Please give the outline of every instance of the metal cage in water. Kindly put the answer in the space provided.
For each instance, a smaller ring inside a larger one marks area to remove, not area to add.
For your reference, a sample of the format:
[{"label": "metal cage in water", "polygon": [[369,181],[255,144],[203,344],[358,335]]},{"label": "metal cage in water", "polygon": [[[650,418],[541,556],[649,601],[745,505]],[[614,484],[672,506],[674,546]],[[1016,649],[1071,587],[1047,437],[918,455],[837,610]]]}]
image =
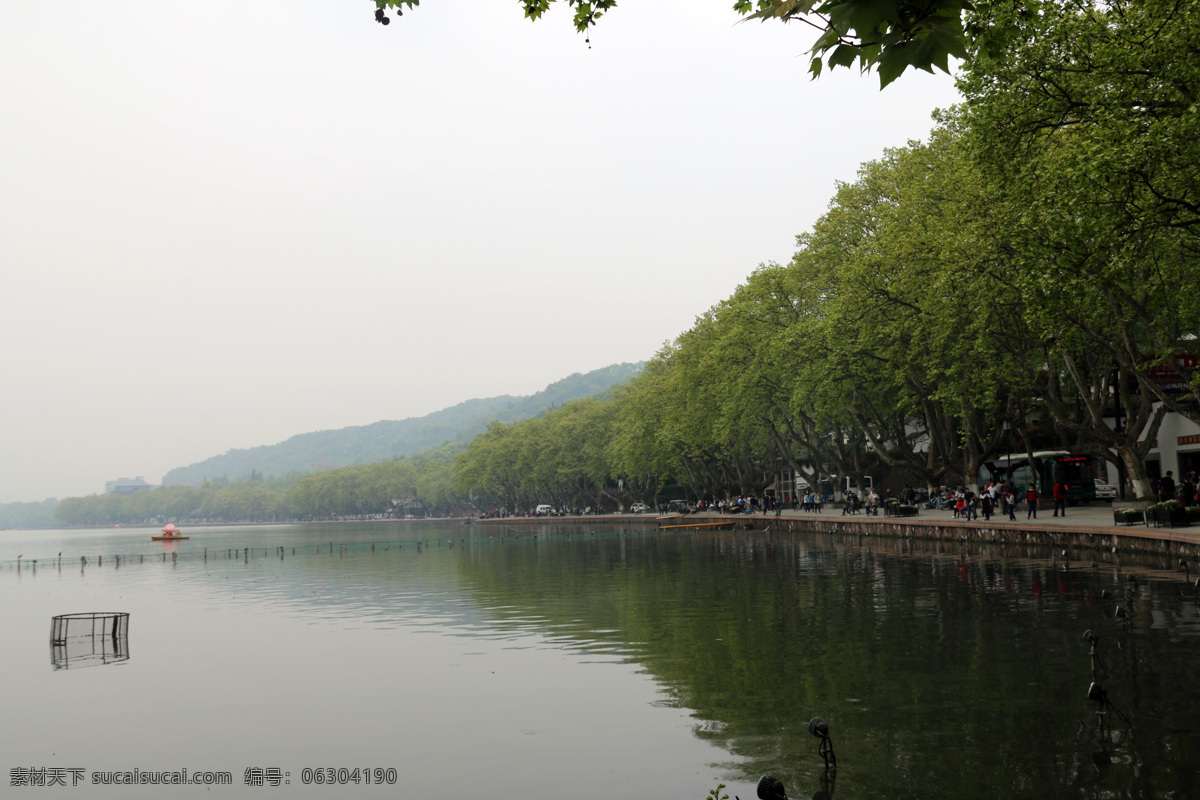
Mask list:
[{"label": "metal cage in water", "polygon": [[97,666],[129,660],[128,630],[130,614],[126,612],[89,612],[53,616],[50,641],[52,665],[54,669],[64,669]]}]

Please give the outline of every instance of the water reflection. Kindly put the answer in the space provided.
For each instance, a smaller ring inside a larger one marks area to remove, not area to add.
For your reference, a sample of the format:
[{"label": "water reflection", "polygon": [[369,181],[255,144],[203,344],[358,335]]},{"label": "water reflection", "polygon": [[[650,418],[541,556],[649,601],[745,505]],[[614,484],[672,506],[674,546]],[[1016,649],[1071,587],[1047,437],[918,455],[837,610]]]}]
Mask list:
[{"label": "water reflection", "polygon": [[[1151,556],[1118,560],[1106,553],[1076,553],[1071,561],[1044,548],[781,534],[620,532],[492,534],[467,539],[458,528],[401,536],[363,525],[340,530],[260,529],[193,538],[170,555],[131,553],[115,558],[125,540],[95,541],[85,574],[56,576],[53,591],[136,599],[139,616],[139,659],[126,671],[187,672],[192,682],[177,716],[195,716],[196,753],[257,752],[264,741],[298,752],[356,756],[360,751],[409,753],[410,794],[437,785],[465,750],[485,758],[461,794],[529,795],[530,776],[546,768],[591,775],[577,796],[642,795],[662,772],[684,776],[676,796],[700,798],[720,779],[745,798],[760,775],[770,773],[801,795],[834,789],[808,720],[823,717],[837,739],[838,797],[1184,797],[1200,795],[1194,752],[1200,752],[1200,607],[1175,565]],[[1099,636],[1106,698],[1128,718],[1101,729],[1089,692],[1093,666],[1085,629]],[[26,571],[18,588],[0,574],[0,589],[23,599],[41,588]],[[251,720],[246,731],[223,728],[217,710]],[[320,733],[329,719],[339,720],[336,738]],[[180,641],[201,639],[182,656]]]},{"label": "water reflection", "polygon": [[[1120,731],[1097,730],[1087,697],[1089,661],[1080,633],[1094,625],[1112,639],[1111,687],[1139,734],[1108,759],[1106,791],[1117,797],[1150,797],[1197,790],[1196,765],[1181,753],[1200,751],[1200,704],[1194,670],[1200,651],[1200,613],[1170,577],[1144,565],[1086,560],[1075,566],[1033,548],[858,540],[841,537],[769,537],[728,534],[640,539],[635,559],[616,560],[617,547],[578,546],[561,561],[529,549],[501,561],[471,560],[463,565],[483,603],[524,619],[543,617],[559,631],[582,619],[586,630],[620,630],[623,648],[665,686],[677,705],[694,710],[696,735],[719,743],[740,760],[735,769],[747,781],[765,772],[781,775],[790,786],[817,786],[823,764],[811,758],[804,722],[816,711],[836,725],[852,784],[840,790],[852,796],[1005,797],[1034,792],[1071,796],[1097,762],[1094,749],[1120,747]],[[1172,708],[1181,722],[1167,731],[1160,723]]]}]

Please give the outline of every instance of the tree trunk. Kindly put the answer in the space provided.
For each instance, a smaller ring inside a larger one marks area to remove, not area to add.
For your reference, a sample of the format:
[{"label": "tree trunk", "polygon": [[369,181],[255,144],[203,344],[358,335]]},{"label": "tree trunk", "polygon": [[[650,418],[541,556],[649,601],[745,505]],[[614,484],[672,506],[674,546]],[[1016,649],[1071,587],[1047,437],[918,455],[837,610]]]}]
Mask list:
[{"label": "tree trunk", "polygon": [[1121,445],[1115,445],[1114,448],[1120,457],[1133,490],[1135,500],[1149,500],[1153,499],[1150,480],[1140,448]]}]

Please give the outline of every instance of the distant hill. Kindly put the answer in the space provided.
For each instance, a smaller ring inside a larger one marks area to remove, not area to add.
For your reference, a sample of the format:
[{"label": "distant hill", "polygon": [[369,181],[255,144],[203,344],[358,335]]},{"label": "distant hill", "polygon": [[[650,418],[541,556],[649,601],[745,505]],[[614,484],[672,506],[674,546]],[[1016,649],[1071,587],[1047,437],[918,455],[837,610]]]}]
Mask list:
[{"label": "distant hill", "polygon": [[640,372],[643,365],[624,363],[610,366],[584,374],[577,373],[554,383],[534,395],[520,397],[508,396],[470,400],[426,416],[296,435],[279,444],[233,450],[191,465],[170,470],[163,478],[163,485],[201,485],[204,480],[225,479],[234,480],[255,474],[268,477],[311,471],[317,462],[332,467],[381,461],[431,450],[447,442],[468,442],[494,420],[510,423],[532,418],[570,401],[606,393]]}]

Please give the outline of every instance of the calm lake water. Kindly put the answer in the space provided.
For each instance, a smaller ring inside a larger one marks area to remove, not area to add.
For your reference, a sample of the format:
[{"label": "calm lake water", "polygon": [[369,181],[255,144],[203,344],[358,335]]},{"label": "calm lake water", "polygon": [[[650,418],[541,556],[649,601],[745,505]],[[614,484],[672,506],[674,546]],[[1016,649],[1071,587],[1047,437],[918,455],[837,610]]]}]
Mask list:
[{"label": "calm lake water", "polygon": [[[832,789],[835,798],[1200,798],[1200,600],[1172,559],[1079,555],[1067,564],[1043,550],[812,535],[717,534],[667,535],[645,530],[521,531],[459,526],[345,525],[189,529],[189,542],[151,543],[148,530],[0,533],[0,602],[6,625],[0,669],[0,760],[8,789],[17,769],[80,768],[80,786],[10,789],[7,796],[169,797],[703,798],[718,782],[747,800],[762,773],[779,776],[793,799]],[[52,615],[119,610],[131,613],[125,660],[55,669],[49,639]],[[231,772],[230,786],[105,786],[90,781],[109,771],[181,771]],[[1093,679],[1085,629],[1099,635],[1100,676],[1113,707],[1104,733],[1087,692]],[[814,715],[828,719],[839,767],[831,786],[806,723]],[[247,770],[278,770],[281,786],[247,786]],[[361,779],[336,788],[315,783],[331,767],[333,781]]]}]

